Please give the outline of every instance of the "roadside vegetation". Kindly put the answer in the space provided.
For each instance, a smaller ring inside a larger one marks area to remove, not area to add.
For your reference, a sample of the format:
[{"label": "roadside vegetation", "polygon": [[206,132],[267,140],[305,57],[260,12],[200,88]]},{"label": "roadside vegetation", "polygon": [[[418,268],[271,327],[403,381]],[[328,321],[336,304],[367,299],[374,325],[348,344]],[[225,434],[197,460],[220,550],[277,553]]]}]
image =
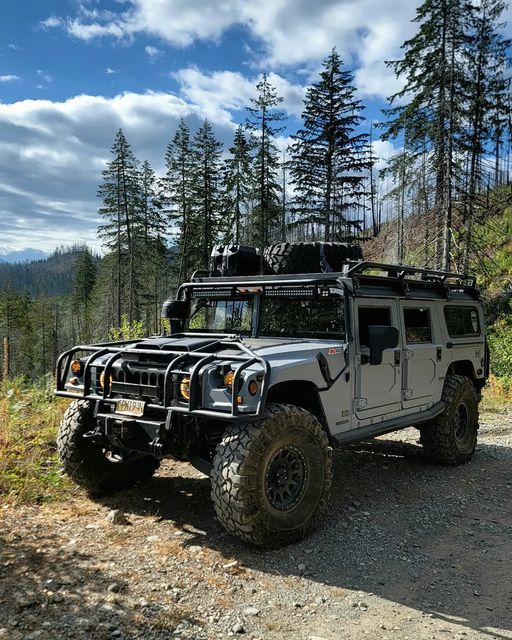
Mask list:
[{"label": "roadside vegetation", "polygon": [[61,499],[69,495],[73,487],[66,477],[61,473],[55,442],[58,424],[69,401],[53,397],[53,380],[48,376],[36,382],[32,382],[22,378],[0,383],[0,503],[15,503],[42,502]]}]

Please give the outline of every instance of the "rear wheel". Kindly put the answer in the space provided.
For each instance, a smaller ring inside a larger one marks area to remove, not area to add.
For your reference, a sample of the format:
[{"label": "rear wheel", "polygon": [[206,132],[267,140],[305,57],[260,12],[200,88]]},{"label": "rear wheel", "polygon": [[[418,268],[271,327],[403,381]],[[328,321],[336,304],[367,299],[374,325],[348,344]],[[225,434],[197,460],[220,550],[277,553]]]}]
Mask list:
[{"label": "rear wheel", "polygon": [[159,461],[151,456],[136,455],[122,455],[106,450],[84,438],[84,434],[94,429],[95,423],[93,415],[94,403],[83,400],[77,400],[72,402],[66,411],[60,425],[57,441],[57,448],[65,472],[78,484],[84,487],[92,494],[106,494],[129,488],[138,483],[146,481],[152,477],[159,465]]},{"label": "rear wheel", "polygon": [[440,464],[451,465],[463,464],[469,461],[473,455],[476,447],[478,430],[478,394],[472,382],[464,376],[458,375],[449,375],[445,382],[442,398],[446,405],[444,412],[434,421],[420,428],[421,434],[421,441],[426,455],[433,461]]},{"label": "rear wheel", "polygon": [[235,536],[259,546],[268,547],[282,546],[302,539],[318,524],[326,508],[332,479],[331,451],[326,434],[317,419],[305,409],[289,405],[275,404],[268,407],[265,417],[261,421],[228,427],[221,442],[217,447],[211,476],[212,488],[212,498],[218,518],[226,529]]}]

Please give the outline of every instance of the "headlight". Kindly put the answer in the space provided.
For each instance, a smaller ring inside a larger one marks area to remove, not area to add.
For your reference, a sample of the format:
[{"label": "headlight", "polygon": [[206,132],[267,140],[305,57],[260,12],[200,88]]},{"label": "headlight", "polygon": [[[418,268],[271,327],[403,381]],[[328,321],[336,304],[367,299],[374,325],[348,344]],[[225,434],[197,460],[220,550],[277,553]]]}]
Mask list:
[{"label": "headlight", "polygon": [[185,400],[190,400],[190,377],[186,376],[186,377],[182,378],[180,385],[180,392],[183,398],[187,399]]},{"label": "headlight", "polygon": [[[105,379],[105,375],[103,371],[100,375],[99,382],[101,387],[104,388]],[[111,374],[109,377],[110,385],[111,385],[113,381],[113,377]]]},{"label": "headlight", "polygon": [[83,363],[79,360],[73,360],[71,363],[70,368],[72,373],[76,376],[81,377],[83,370]]},{"label": "headlight", "polygon": [[227,387],[232,387],[234,379],[235,374],[234,371],[229,371],[223,376],[224,384]]}]

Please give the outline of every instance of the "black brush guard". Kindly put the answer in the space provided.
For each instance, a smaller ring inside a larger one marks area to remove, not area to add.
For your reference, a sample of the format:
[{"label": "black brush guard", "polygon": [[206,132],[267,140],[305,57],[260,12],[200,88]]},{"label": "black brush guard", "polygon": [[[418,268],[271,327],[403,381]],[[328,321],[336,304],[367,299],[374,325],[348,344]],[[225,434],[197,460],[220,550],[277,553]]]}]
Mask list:
[{"label": "black brush guard", "polygon": [[[128,341],[77,346],[63,353],[58,359],[56,373],[56,395],[69,398],[111,402],[115,403],[119,398],[112,397],[112,388],[116,383],[110,380],[115,362],[121,360],[124,356],[154,356],[161,360],[165,355],[171,359],[166,365],[164,373],[162,404],[147,403],[146,408],[150,410],[165,411],[222,420],[253,419],[262,415],[266,402],[270,376],[270,365],[267,360],[255,353],[237,337],[215,334],[180,333],[171,335],[172,338],[207,338],[216,340],[208,345],[209,349],[227,348],[239,350],[241,354],[206,353],[199,348],[195,350],[126,348],[130,345],[144,341],[140,339]],[[204,367],[216,362],[227,362],[240,363],[235,372],[232,387],[231,412],[205,409],[201,406],[202,375]],[[259,400],[255,411],[240,413],[237,400],[242,372],[253,365],[260,365],[263,377]],[[66,381],[71,363],[79,353],[90,353],[85,362],[83,374],[83,387],[73,392],[66,390]],[[190,390],[188,403],[181,397],[177,397],[172,393],[174,376],[190,376]],[[103,373],[104,385],[102,395],[96,394],[92,388],[92,370],[94,366],[98,375]],[[187,360],[196,360],[195,364],[190,371],[184,371],[180,366]],[[109,356],[105,362],[100,363],[96,361],[104,356]],[[181,406],[174,404],[179,401]]]}]

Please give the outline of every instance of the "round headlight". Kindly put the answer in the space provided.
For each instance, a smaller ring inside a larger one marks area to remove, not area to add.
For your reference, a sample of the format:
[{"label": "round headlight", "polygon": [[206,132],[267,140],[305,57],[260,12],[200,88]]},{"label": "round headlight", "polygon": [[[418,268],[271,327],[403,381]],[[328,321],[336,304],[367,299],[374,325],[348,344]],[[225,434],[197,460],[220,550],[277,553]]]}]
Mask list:
[{"label": "round headlight", "polygon": [[234,379],[234,375],[235,375],[233,371],[228,371],[224,376],[223,380],[226,387],[231,387],[233,384]]},{"label": "round headlight", "polygon": [[185,400],[190,400],[190,377],[187,376],[182,379],[180,385],[180,392],[183,398],[187,399]]},{"label": "round headlight", "polygon": [[[104,388],[105,384],[105,375],[103,371],[100,375],[99,382],[101,387]],[[111,385],[113,381],[113,377],[111,374],[109,377],[110,386]]]},{"label": "round headlight", "polygon": [[73,360],[71,363],[70,368],[73,374],[77,376],[81,376],[82,372],[82,362],[79,360]]}]

